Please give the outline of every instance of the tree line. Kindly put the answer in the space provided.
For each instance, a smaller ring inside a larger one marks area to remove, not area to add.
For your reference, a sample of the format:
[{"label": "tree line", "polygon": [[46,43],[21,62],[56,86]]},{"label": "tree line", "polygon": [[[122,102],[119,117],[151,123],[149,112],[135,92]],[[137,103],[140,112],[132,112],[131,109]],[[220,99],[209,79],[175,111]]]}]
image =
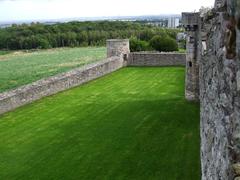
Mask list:
[{"label": "tree line", "polygon": [[0,49],[10,50],[33,49],[43,49],[61,47],[72,47],[95,46],[105,46],[106,41],[107,39],[126,38],[134,38],[139,40],[148,42],[155,36],[167,36],[173,39],[176,39],[176,36],[179,30],[168,29],[164,29],[159,27],[154,27],[141,22],[133,22],[111,21],[98,21],[94,22],[79,22],[59,23],[51,25],[37,23],[17,25],[15,24],[8,28],[0,29]]}]

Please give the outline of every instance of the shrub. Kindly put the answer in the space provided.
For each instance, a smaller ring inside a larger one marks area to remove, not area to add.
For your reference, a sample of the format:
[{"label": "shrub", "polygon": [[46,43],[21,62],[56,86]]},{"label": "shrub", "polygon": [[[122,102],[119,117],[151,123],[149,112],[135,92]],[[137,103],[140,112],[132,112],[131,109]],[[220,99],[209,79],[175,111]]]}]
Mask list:
[{"label": "shrub", "polygon": [[136,38],[131,38],[130,41],[130,48],[131,52],[146,51],[151,50],[149,43],[145,41],[139,40]]},{"label": "shrub", "polygon": [[150,46],[154,49],[158,51],[163,51],[167,52],[174,51],[178,51],[178,46],[176,40],[168,36],[161,36],[157,35],[153,37],[150,41]]},{"label": "shrub", "polygon": [[179,42],[179,48],[186,49],[186,39],[182,39],[184,40],[179,40],[178,44]]}]

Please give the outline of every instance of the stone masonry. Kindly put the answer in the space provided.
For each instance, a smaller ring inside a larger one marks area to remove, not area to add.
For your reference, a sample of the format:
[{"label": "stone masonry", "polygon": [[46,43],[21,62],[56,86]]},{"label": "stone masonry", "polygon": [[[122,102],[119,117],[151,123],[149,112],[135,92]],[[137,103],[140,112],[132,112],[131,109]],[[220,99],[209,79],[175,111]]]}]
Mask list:
[{"label": "stone masonry", "polygon": [[130,48],[129,39],[111,39],[107,40],[107,57],[110,58],[108,57],[119,56],[122,60],[123,58],[123,66],[127,66],[127,62],[130,51]]},{"label": "stone masonry", "polygon": [[151,66],[185,66],[186,64],[186,54],[184,53],[167,53],[149,52],[131,52],[129,55],[128,62],[128,66]]},{"label": "stone masonry", "polygon": [[129,40],[127,39],[110,39],[108,40],[107,41],[107,57],[126,55],[128,55],[130,52],[129,44]]},{"label": "stone masonry", "polygon": [[78,86],[87,82],[103,76],[119,69],[123,67],[123,61],[119,57],[115,56],[110,58],[109,58],[97,63],[92,64],[87,66],[75,69],[66,73],[63,73],[49,78],[43,79],[28,85],[6,92],[0,94],[0,114],[10,111],[16,108],[32,102],[36,100],[40,99],[46,96],[49,96],[73,87]]},{"label": "stone masonry", "polygon": [[187,40],[186,45],[187,49],[186,60],[186,67],[185,88],[185,96],[187,100],[198,101],[199,99],[199,63],[198,54],[199,48],[198,44],[199,34],[199,13],[184,13],[183,12],[182,17],[183,24],[187,33]]},{"label": "stone masonry", "polygon": [[[199,29],[197,42],[195,46],[197,47],[197,59],[199,66],[199,80],[200,92],[201,114],[200,130],[201,132],[201,158],[202,180],[235,180],[240,179],[240,78],[240,5],[240,0],[216,0],[214,9],[209,12],[199,20],[198,25]],[[192,47],[186,46],[189,48],[188,52],[192,52]],[[189,76],[188,72],[185,76]],[[190,74],[190,76],[194,76],[194,74]],[[185,19],[188,19],[185,14]],[[186,21],[183,22],[186,26]]]}]

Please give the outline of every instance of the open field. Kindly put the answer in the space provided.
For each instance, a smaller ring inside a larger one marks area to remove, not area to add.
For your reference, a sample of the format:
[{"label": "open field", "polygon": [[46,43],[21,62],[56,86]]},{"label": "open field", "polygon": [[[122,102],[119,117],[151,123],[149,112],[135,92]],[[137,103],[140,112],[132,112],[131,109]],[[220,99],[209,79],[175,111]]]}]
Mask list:
[{"label": "open field", "polygon": [[3,55],[9,54],[11,52],[9,51],[4,51],[0,50],[0,56]]},{"label": "open field", "polygon": [[6,114],[0,117],[0,179],[86,179],[101,179],[174,180],[200,180],[199,137],[199,105],[184,100],[184,68],[125,68],[84,85],[44,99]]},{"label": "open field", "polygon": [[28,53],[19,51],[20,52],[12,52],[9,54],[0,56],[0,92],[1,92],[27,84],[38,80],[42,78],[48,77],[59,73],[64,72],[76,67],[91,63],[106,57],[106,48],[102,47],[101,48],[93,47],[88,47],[86,48],[65,48],[46,50],[37,51]]}]

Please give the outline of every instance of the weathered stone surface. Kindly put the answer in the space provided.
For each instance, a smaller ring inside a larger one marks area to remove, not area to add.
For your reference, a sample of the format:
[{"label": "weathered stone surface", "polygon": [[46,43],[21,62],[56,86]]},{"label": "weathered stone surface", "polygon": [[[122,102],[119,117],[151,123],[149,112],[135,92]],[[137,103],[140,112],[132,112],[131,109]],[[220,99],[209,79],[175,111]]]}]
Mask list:
[{"label": "weathered stone surface", "polygon": [[237,88],[239,92],[240,90],[240,71],[238,71],[237,74]]},{"label": "weathered stone surface", "polygon": [[[240,117],[240,95],[238,87],[239,79],[239,75],[237,75],[240,69],[239,61],[240,43],[240,35],[238,30],[236,38],[234,34],[234,28],[230,28],[235,26],[233,18],[232,19],[233,13],[240,13],[234,10],[235,6],[233,5],[236,0],[217,0],[215,4],[215,9],[206,17],[204,17],[201,27],[202,35],[206,35],[199,41],[206,41],[206,48],[199,63],[200,67],[200,91],[201,113],[201,156],[202,180],[232,180],[237,175],[234,173],[233,164],[240,163],[240,139],[239,135]],[[234,43],[235,39],[237,43],[238,58],[233,55],[228,56],[229,47],[233,49],[229,51],[235,52]]]},{"label": "weathered stone surface", "polygon": [[200,43],[199,42],[200,31],[199,30],[200,22],[199,24],[200,18],[200,17],[199,13],[184,13],[182,14],[183,24],[187,33],[187,40],[186,45],[187,49],[186,60],[186,67],[185,88],[185,96],[187,100],[194,101],[198,101],[199,99],[199,56],[201,53],[200,48],[202,44]]},{"label": "weathered stone surface", "polygon": [[193,13],[185,12],[183,13],[182,14],[182,22],[185,28],[189,26],[198,26],[199,22],[198,23],[199,15],[198,13]]},{"label": "weathered stone surface", "polygon": [[235,163],[237,164],[233,164],[233,167],[235,174],[239,176],[240,174],[240,163]]},{"label": "weathered stone surface", "polygon": [[[127,39],[109,39],[111,40],[107,40],[107,57],[118,56],[122,56],[122,58],[125,54],[126,56],[130,53],[129,40]],[[127,57],[124,58],[127,59]]]},{"label": "weathered stone surface", "polygon": [[66,73],[61,74],[45,79],[40,80],[31,84],[27,85],[11,91],[0,94],[0,114],[10,111],[16,108],[32,102],[46,96],[52,95],[65,90],[73,87],[78,86],[89,81],[100,77],[119,69],[123,67],[123,60],[119,57],[115,56],[99,62],[81,68],[75,69]]},{"label": "weathered stone surface", "polygon": [[128,66],[185,66],[186,64],[186,54],[180,53],[166,53],[148,52],[134,52],[129,54],[128,62]]}]

